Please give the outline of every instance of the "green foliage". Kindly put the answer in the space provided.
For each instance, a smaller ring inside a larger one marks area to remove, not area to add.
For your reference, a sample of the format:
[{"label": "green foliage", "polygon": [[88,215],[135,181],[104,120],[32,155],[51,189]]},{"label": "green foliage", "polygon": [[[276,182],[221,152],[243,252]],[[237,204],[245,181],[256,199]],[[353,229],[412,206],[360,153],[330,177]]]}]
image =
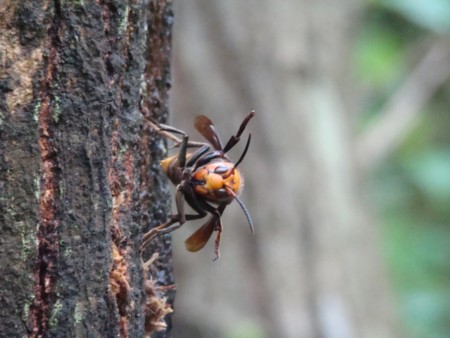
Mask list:
[{"label": "green foliage", "polygon": [[235,327],[230,328],[230,332],[226,334],[225,338],[261,338],[266,336],[263,331],[261,327],[255,323],[250,322],[246,322],[242,324]]},{"label": "green foliage", "polygon": [[[377,204],[382,224],[385,254],[389,262],[392,279],[397,292],[401,314],[411,337],[443,338],[449,336],[450,326],[450,135],[448,131],[450,124],[450,84],[446,85],[426,107],[422,118],[397,151],[375,173],[372,179],[372,195]],[[362,126],[381,110],[386,102],[414,68],[418,58],[414,53],[416,44],[435,34],[450,34],[450,0],[383,0],[372,2],[368,8],[355,50],[355,64],[356,72],[366,89],[365,108],[367,112],[361,119]]]},{"label": "green foliage", "polygon": [[359,37],[356,42],[354,48],[354,56],[355,74],[361,81],[365,90],[372,94],[365,99],[367,104],[365,110],[370,113],[362,117],[362,121],[365,122],[378,112],[392,92],[400,86],[411,69],[410,58],[410,53],[411,45],[413,45],[422,39],[425,33],[421,28],[415,26],[411,26],[404,18],[395,13],[387,11],[378,5],[373,5],[368,7],[368,11],[362,19],[364,23],[359,33]]},{"label": "green foliage", "polygon": [[421,26],[424,28],[441,34],[450,33],[450,1],[446,0],[382,0],[380,2],[383,6],[396,12],[410,20],[413,23]]},{"label": "green foliage", "polygon": [[[450,332],[450,266],[448,262],[450,255],[450,207],[450,151],[440,149],[425,142],[432,137],[425,138],[422,131],[415,131],[393,158],[380,168],[373,181],[372,191],[379,207],[383,224],[383,231],[386,256],[390,263],[392,278],[397,289],[401,311],[412,337],[446,337],[446,332]],[[417,150],[413,151],[411,144],[416,144]],[[419,135],[419,143],[413,135]]]},{"label": "green foliage", "polygon": [[355,59],[357,75],[374,90],[380,90],[387,84],[394,83],[398,81],[403,69],[402,64],[404,60],[404,50],[401,39],[392,34],[391,30],[385,27],[380,27],[373,25],[369,25],[362,33],[356,47]]},{"label": "green foliage", "polygon": [[419,192],[423,194],[423,198],[429,202],[429,207],[438,212],[440,211],[444,213],[448,208],[450,200],[450,149],[430,149],[418,154],[414,157],[410,158],[405,161],[405,166],[409,175],[410,183],[416,187]]}]

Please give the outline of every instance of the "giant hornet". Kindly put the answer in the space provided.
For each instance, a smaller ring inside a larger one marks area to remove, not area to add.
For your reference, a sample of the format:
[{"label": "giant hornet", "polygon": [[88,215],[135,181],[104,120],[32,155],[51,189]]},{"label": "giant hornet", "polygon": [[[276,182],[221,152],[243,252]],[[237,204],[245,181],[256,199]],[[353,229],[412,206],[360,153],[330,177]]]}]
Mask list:
[{"label": "giant hornet", "polygon": [[[143,236],[141,248],[144,249],[156,235],[169,233],[179,228],[187,221],[200,219],[210,214],[210,218],[184,242],[188,251],[195,252],[203,248],[208,241],[214,231],[217,231],[215,242],[215,260],[219,258],[219,248],[222,230],[221,217],[227,205],[236,200],[246,216],[251,232],[254,233],[253,223],[249,213],[242,201],[238,198],[243,186],[243,178],[237,167],[243,160],[248,150],[251,139],[251,134],[249,134],[244,150],[236,164],[227,156],[227,152],[237,144],[250,119],[254,117],[255,112],[251,111],[242,122],[237,133],[230,138],[224,147],[209,117],[201,115],[196,117],[194,125],[199,132],[209,143],[197,142],[191,142],[185,132],[167,125],[151,123],[154,129],[176,142],[174,147],[179,147],[178,155],[169,157],[161,161],[161,167],[171,181],[176,187],[176,202],[177,214],[171,216],[168,221],[152,229]],[[185,201],[198,214],[185,214]],[[188,148],[199,148],[191,153],[186,152]],[[178,139],[174,134],[181,135],[182,140]]]}]

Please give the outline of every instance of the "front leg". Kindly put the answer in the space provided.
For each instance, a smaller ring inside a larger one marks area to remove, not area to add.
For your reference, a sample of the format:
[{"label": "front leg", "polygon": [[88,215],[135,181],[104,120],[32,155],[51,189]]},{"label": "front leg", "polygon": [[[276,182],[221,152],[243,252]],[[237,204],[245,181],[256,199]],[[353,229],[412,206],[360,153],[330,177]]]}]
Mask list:
[{"label": "front leg", "polygon": [[221,204],[217,209],[219,215],[215,224],[215,229],[217,233],[215,240],[215,248],[214,246],[215,257],[213,258],[213,262],[220,258],[220,254],[219,247],[223,229],[221,220],[220,216],[221,217],[227,204]]},{"label": "front leg", "polygon": [[219,249],[221,237],[223,229],[222,225],[221,220],[222,219],[218,218],[215,225],[215,231],[217,231],[214,248],[215,258],[214,256],[213,261],[215,261],[219,259],[220,257],[220,253]]},{"label": "front leg", "polygon": [[184,192],[183,188],[186,184],[181,183],[177,186],[176,195],[176,200],[177,214],[172,216],[167,222],[160,225],[148,231],[143,237],[141,247],[142,250],[150,243],[153,238],[160,234],[166,234],[171,232],[179,228],[188,220],[193,220],[202,218],[206,216],[206,212],[199,208],[193,208],[199,214],[195,215],[186,215],[185,213]]},{"label": "front leg", "polygon": [[[172,215],[168,221],[150,230],[143,235],[141,243],[141,252],[149,245],[149,243],[159,235],[169,234],[183,225],[179,223],[179,215]],[[206,212],[205,214],[189,214],[185,215],[185,220],[189,221],[192,220],[200,219],[206,216]]]}]

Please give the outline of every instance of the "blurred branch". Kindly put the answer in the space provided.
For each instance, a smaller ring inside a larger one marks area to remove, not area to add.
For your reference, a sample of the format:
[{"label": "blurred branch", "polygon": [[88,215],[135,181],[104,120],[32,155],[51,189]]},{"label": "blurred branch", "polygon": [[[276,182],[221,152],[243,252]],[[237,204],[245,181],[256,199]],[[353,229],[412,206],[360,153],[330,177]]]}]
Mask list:
[{"label": "blurred branch", "polygon": [[368,170],[376,166],[380,161],[391,153],[399,144],[410,129],[414,122],[430,99],[443,84],[447,81],[450,76],[450,47],[447,41],[443,40],[439,40],[431,47],[401,88],[392,96],[379,116],[372,124],[365,133],[361,136],[356,149],[358,161],[364,169]]}]

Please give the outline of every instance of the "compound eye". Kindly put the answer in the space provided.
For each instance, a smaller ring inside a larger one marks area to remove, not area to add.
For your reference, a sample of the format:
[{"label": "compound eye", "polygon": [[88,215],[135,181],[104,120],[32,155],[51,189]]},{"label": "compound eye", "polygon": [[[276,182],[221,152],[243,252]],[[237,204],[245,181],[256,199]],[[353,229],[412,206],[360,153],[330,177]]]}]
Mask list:
[{"label": "compound eye", "polygon": [[214,169],[214,173],[218,174],[222,174],[226,173],[229,169],[229,167],[225,166],[218,166]]},{"label": "compound eye", "polygon": [[206,184],[206,181],[204,180],[192,180],[192,182],[194,186],[198,186],[198,185],[202,186]]},{"label": "compound eye", "polygon": [[215,195],[219,198],[225,198],[229,197],[229,195],[225,188],[221,188],[219,189],[218,189],[214,191]]}]

